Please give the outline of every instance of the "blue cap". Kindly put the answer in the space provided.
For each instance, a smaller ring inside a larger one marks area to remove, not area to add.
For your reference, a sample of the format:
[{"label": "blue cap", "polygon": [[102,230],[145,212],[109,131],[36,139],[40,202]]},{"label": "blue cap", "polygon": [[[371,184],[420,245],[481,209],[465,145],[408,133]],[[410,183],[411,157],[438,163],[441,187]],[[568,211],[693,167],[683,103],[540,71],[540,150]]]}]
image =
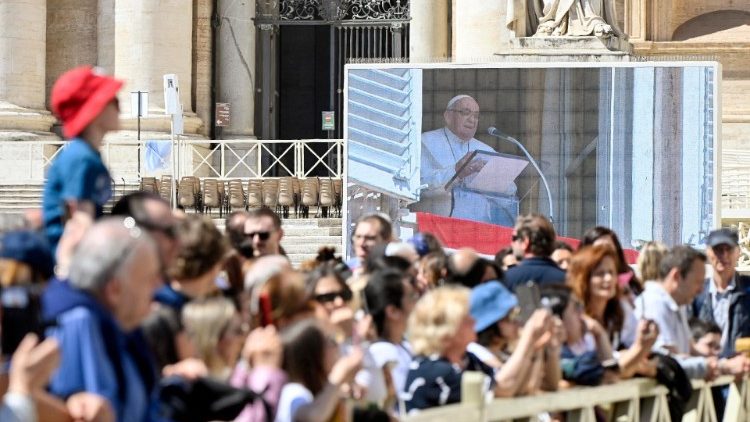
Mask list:
[{"label": "blue cap", "polygon": [[425,237],[423,234],[418,232],[414,236],[410,238],[407,242],[412,244],[415,248],[419,256],[422,257],[429,253],[429,246]]},{"label": "blue cap", "polygon": [[54,272],[54,263],[50,247],[45,237],[38,233],[31,231],[14,231],[4,234],[0,239],[0,258],[9,259],[24,263],[40,273],[46,278],[50,278]]},{"label": "blue cap", "polygon": [[507,316],[511,310],[518,306],[517,297],[498,281],[491,281],[489,282],[480,284],[472,289],[470,299],[470,313],[475,320],[475,332],[479,333]]}]

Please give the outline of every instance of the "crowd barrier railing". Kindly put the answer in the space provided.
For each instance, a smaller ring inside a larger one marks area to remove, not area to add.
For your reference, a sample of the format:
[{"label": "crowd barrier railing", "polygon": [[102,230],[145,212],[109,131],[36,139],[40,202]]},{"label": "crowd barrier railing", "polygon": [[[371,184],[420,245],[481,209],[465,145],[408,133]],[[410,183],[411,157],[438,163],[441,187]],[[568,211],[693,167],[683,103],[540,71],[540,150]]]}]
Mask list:
[{"label": "crowd barrier railing", "polygon": [[[140,140],[113,139],[105,141],[101,149],[102,158],[108,165],[114,179],[137,183],[143,176],[169,175],[178,180],[184,176],[192,176],[222,179],[241,179],[288,176],[302,178],[314,176],[342,178],[344,173],[344,141],[340,139],[270,140],[245,139],[227,140],[178,139],[174,140]],[[5,169],[2,181],[6,183],[24,184],[40,183],[45,180],[48,168],[65,145],[67,141],[56,140],[52,141],[0,141],[0,165]],[[170,147],[159,151],[149,142],[164,143]],[[160,169],[148,170],[155,163]],[[162,157],[156,154],[166,151]]]},{"label": "crowd barrier railing", "polygon": [[[490,422],[538,422],[541,414],[563,414],[565,422],[597,422],[595,408],[601,408],[607,413],[609,421],[624,422],[671,422],[667,399],[668,389],[651,379],[631,379],[609,385],[594,387],[577,387],[556,392],[521,397],[499,398],[486,402],[483,392],[483,375],[475,372],[465,372],[462,381],[462,398],[460,403],[438,407],[411,414],[401,420],[405,422],[448,422],[467,421]],[[732,377],[721,377],[711,382],[692,381],[693,393],[686,406],[682,422],[719,422],[714,405],[712,387],[727,386],[729,390],[722,422],[745,422],[750,420],[750,398],[748,394],[748,377],[737,381]]]}]

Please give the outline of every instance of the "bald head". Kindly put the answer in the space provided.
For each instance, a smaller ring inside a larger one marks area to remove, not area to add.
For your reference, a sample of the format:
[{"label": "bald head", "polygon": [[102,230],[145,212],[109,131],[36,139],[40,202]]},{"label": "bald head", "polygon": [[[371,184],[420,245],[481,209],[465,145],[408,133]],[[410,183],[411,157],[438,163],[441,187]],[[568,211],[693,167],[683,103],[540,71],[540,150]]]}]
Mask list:
[{"label": "bald head", "polygon": [[462,248],[452,255],[449,259],[452,269],[455,273],[460,274],[464,274],[468,272],[468,271],[480,257],[473,249],[469,248]]}]

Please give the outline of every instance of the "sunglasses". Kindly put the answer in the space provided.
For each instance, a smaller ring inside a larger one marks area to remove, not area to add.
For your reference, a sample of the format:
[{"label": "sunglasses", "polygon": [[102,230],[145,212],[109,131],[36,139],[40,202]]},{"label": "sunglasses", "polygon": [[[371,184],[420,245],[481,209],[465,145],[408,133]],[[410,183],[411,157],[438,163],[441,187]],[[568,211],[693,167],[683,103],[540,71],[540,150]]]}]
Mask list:
[{"label": "sunglasses", "polygon": [[269,239],[271,234],[272,233],[268,231],[264,231],[262,232],[256,232],[246,233],[245,235],[247,238],[252,239],[257,235],[261,241],[265,241]]},{"label": "sunglasses", "polygon": [[320,294],[315,296],[315,300],[319,303],[323,304],[332,302],[336,300],[336,298],[341,298],[344,302],[348,302],[352,299],[353,295],[350,290],[340,290],[342,291]]}]

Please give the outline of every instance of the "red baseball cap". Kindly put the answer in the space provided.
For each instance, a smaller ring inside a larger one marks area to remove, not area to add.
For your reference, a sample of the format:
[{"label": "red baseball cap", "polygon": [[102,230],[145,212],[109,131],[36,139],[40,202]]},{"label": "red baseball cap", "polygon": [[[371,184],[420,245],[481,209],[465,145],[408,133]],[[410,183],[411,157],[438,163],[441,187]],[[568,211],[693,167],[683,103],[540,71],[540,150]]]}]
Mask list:
[{"label": "red baseball cap", "polygon": [[90,66],[81,66],[68,71],[59,77],[52,89],[51,96],[52,111],[61,121],[63,125],[63,133],[66,138],[71,138],[76,136],[99,115],[107,104],[112,100],[123,85],[123,81],[99,73]]}]

